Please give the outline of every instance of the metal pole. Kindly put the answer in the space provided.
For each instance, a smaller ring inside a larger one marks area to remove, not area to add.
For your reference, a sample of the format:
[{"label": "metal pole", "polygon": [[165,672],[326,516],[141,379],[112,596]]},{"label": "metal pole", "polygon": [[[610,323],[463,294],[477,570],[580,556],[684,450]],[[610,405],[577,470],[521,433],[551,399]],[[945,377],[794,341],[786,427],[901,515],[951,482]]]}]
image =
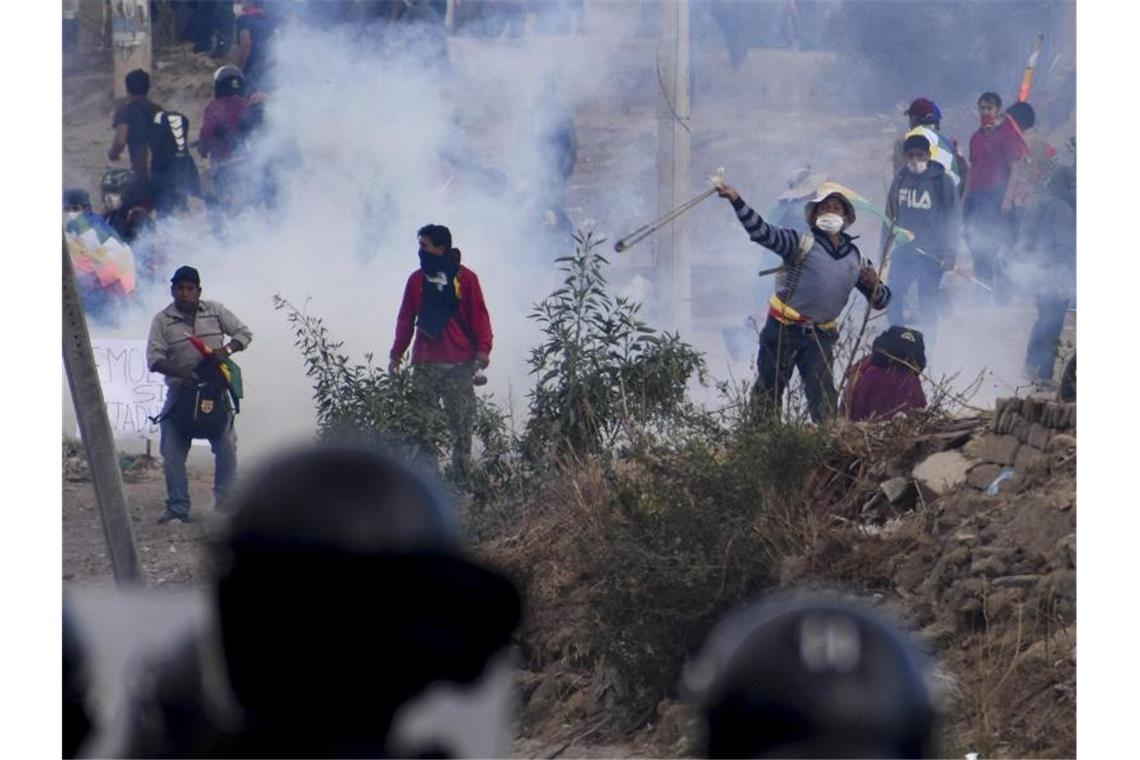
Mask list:
[{"label": "metal pole", "polygon": [[[658,210],[663,214],[683,203],[690,192],[690,108],[689,75],[690,53],[688,0],[672,0],[661,4],[660,30],[657,56],[658,90]],[[657,283],[673,329],[684,335],[691,334],[691,237],[689,220],[686,214],[657,236],[656,259]]]},{"label": "metal pole", "polygon": [[141,69],[152,73],[152,54],[150,28],[149,0],[116,0],[111,6],[113,76],[114,98],[122,98],[126,96],[124,76],[133,69]]},{"label": "metal pole", "polygon": [[74,272],[65,237],[63,247],[63,358],[81,435],[90,469],[114,578],[117,585],[142,584],[143,579],[139,564],[114,441],[90,342],[90,337],[74,277]]}]

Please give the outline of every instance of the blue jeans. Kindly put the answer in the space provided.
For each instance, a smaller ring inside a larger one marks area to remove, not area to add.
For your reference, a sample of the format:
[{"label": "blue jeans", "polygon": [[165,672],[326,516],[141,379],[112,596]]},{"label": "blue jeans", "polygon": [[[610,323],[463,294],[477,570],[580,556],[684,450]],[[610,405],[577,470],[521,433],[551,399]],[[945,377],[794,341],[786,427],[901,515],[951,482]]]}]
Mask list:
[{"label": "blue jeans", "polygon": [[[191,506],[186,463],[192,440],[178,431],[171,419],[167,418],[160,423],[160,454],[162,458],[167,494],[166,509],[181,518],[188,517]],[[215,506],[222,504],[232,489],[237,467],[235,435],[232,411],[230,419],[223,434],[208,440],[215,458],[214,488]],[[174,403],[175,393],[172,388],[168,393],[162,413],[166,413]]]}]

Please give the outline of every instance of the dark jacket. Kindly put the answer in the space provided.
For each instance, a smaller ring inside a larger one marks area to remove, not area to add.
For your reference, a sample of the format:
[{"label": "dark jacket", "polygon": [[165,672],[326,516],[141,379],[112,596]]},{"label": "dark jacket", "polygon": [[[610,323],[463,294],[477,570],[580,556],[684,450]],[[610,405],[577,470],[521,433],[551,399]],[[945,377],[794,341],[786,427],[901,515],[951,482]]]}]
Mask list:
[{"label": "dark jacket", "polygon": [[941,164],[931,160],[923,173],[915,174],[905,167],[896,175],[888,193],[886,211],[889,218],[897,218],[897,225],[914,233],[915,238],[911,245],[940,260],[953,262],[957,249],[957,240],[960,228],[960,218],[955,187]]},{"label": "dark jacket", "polygon": [[1071,297],[1075,286],[1076,250],[1076,221],[1074,207],[1054,195],[1047,195],[1023,211],[1019,221],[1014,263],[1011,273],[1023,287],[1036,293]]}]

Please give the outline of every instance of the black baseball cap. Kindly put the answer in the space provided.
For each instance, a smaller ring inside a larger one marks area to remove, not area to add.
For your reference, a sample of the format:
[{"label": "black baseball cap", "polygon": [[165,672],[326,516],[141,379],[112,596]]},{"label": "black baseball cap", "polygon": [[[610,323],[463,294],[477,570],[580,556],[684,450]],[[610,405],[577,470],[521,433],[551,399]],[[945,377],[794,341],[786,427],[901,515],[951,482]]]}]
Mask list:
[{"label": "black baseball cap", "polygon": [[174,273],[171,279],[171,283],[175,284],[180,281],[189,281],[200,286],[200,277],[199,273],[195,268],[188,266],[180,266]]}]

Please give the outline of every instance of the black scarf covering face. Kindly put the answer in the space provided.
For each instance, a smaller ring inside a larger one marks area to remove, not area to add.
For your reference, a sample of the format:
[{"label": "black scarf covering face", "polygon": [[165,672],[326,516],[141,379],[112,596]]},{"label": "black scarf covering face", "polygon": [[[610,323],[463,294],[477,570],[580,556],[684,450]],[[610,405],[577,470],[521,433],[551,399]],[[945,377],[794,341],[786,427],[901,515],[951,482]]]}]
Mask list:
[{"label": "black scarf covering face", "polygon": [[419,256],[423,275],[421,304],[416,324],[418,329],[422,331],[432,340],[440,340],[447,325],[459,305],[460,299],[458,277],[460,256],[458,249],[449,249],[445,254],[435,255],[419,250]]}]

